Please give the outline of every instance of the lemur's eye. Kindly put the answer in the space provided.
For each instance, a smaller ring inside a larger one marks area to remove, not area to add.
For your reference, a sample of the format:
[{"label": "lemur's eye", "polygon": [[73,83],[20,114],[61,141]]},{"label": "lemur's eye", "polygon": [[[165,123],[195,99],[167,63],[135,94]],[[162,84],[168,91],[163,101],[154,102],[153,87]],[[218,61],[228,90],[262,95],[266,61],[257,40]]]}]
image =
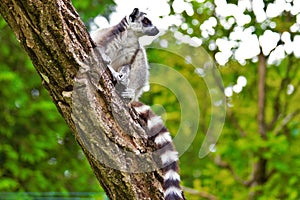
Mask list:
[{"label": "lemur's eye", "polygon": [[151,26],[152,24],[150,20],[148,18],[144,17],[142,21],[143,25],[146,26]]}]

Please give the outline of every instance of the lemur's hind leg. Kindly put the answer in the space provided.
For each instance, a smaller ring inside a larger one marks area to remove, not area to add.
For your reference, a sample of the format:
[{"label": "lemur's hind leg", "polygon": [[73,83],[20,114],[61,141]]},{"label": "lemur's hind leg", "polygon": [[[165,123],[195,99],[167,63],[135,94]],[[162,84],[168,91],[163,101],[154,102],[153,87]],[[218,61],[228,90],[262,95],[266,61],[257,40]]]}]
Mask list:
[{"label": "lemur's hind leg", "polygon": [[102,48],[100,48],[100,52],[102,56],[103,60],[105,64],[108,68],[113,76],[114,79],[118,81],[117,82],[122,84],[123,85],[127,87],[129,83],[130,67],[130,65],[125,65],[119,68],[118,72],[111,66],[111,62],[112,62],[110,58],[105,52]]},{"label": "lemur's hind leg", "polygon": [[149,70],[146,53],[144,49],[140,48],[136,53],[136,54],[135,58],[130,66],[129,82],[125,90],[122,94],[123,99],[124,98],[131,99],[131,101],[138,101],[139,98],[146,89],[147,88],[149,88],[149,80],[148,82],[149,76]]}]

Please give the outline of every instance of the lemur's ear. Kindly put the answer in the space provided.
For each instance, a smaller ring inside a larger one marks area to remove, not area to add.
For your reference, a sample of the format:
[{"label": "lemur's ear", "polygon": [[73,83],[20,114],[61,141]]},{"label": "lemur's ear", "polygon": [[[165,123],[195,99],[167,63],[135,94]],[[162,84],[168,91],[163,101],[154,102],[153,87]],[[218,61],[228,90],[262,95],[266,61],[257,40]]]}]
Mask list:
[{"label": "lemur's ear", "polygon": [[129,18],[131,22],[134,22],[137,17],[138,13],[139,13],[139,9],[138,8],[134,8],[133,12],[130,14]]}]

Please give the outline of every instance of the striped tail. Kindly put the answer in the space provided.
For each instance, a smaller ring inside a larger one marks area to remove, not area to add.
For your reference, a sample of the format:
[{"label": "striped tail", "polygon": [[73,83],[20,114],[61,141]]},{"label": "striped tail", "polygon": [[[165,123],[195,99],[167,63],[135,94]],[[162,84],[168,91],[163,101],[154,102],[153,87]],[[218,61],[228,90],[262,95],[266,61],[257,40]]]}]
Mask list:
[{"label": "striped tail", "polygon": [[131,104],[135,109],[139,115],[147,124],[148,129],[151,141],[152,139],[155,144],[160,151],[160,158],[162,165],[162,169],[164,180],[164,186],[163,184],[164,192],[164,196],[165,200],[185,200],[182,190],[180,186],[180,176],[178,173],[179,169],[178,164],[178,153],[175,149],[173,145],[171,136],[167,129],[164,125],[162,119],[153,112],[149,106],[145,105],[140,102],[132,102]]}]

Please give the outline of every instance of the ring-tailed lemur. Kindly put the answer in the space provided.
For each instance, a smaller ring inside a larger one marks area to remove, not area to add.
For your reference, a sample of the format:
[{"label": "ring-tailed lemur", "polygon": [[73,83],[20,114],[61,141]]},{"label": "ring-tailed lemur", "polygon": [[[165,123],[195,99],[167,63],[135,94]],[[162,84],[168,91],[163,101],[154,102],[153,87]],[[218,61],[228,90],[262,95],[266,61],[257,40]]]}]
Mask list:
[{"label": "ring-tailed lemur", "polygon": [[145,89],[149,88],[148,79],[149,73],[146,53],[144,48],[140,45],[139,40],[140,37],[145,35],[152,36],[157,35],[159,31],[145,15],[145,13],[141,12],[136,8],[135,8],[129,18],[124,17],[119,24],[109,28],[97,30],[91,35],[96,44],[100,49],[103,58],[115,79],[120,83],[125,86],[125,91],[122,92],[122,98],[131,99],[131,101],[137,101]]},{"label": "ring-tailed lemur", "polygon": [[148,87],[149,83],[148,84],[149,69],[145,49],[139,44],[139,37],[146,35],[152,36],[157,35],[159,31],[145,15],[144,13],[135,8],[128,18],[123,18],[120,23],[110,28],[97,30],[92,36],[92,38],[100,49],[102,56],[115,79],[120,83],[125,86],[125,90],[121,94],[123,98],[131,98],[131,105],[137,112],[142,119],[146,122],[150,137],[149,137],[156,145],[157,149],[162,149],[160,157],[163,168],[162,168],[164,179],[164,196],[166,200],[184,200],[183,192],[180,186],[180,177],[178,173],[178,154],[175,150],[172,144],[172,139],[168,131],[160,117],[155,115],[151,110],[150,107],[139,102],[138,99],[143,92],[144,87]]}]

